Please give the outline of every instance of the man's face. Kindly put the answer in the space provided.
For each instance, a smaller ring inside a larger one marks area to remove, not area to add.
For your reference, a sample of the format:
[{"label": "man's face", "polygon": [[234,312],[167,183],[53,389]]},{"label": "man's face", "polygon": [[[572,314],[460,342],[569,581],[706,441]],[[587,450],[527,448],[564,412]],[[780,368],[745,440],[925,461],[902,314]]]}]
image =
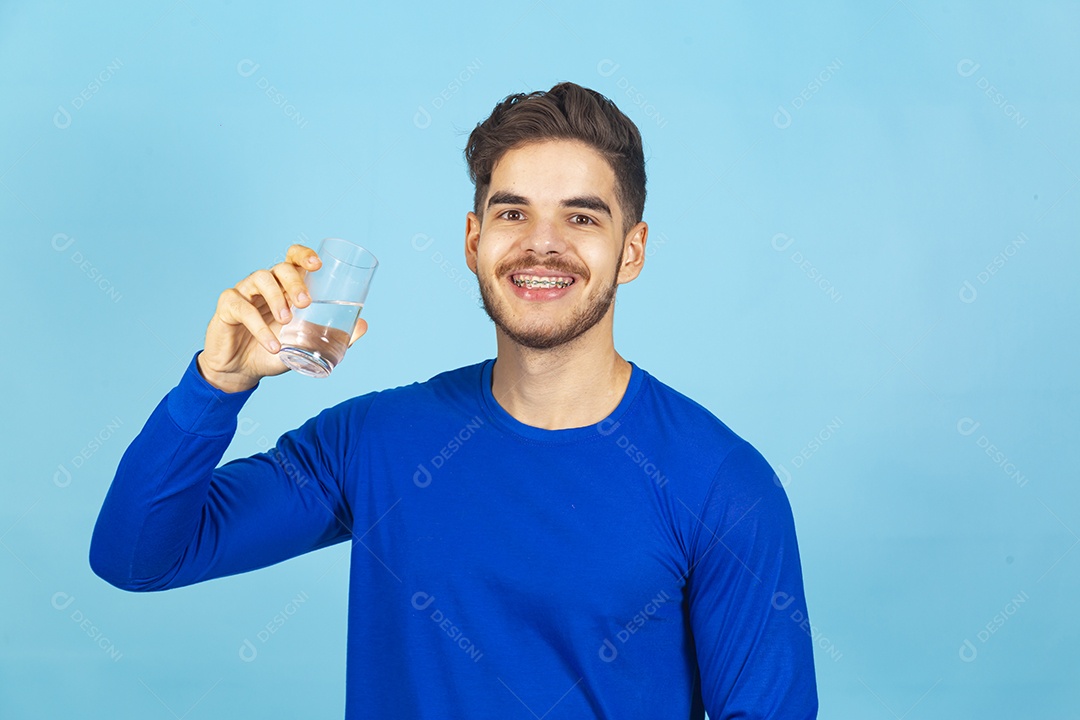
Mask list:
[{"label": "man's face", "polygon": [[[622,209],[616,199],[614,172],[601,154],[578,141],[557,140],[532,143],[506,152],[494,167],[481,223],[474,213],[468,213],[466,240],[466,261],[477,275],[484,309],[499,329],[515,342],[528,348],[549,349],[572,341],[605,320],[610,335],[612,305],[618,284],[635,279],[642,266],[647,225],[638,222],[624,238]],[[533,276],[549,280],[534,283]]]}]

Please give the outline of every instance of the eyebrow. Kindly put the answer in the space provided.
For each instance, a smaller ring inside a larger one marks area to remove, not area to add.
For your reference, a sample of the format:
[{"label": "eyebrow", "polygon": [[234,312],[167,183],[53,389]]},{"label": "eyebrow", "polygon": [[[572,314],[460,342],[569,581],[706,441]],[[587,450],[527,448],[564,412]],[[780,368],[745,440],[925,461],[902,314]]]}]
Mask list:
[{"label": "eyebrow", "polygon": [[[609,205],[599,197],[594,195],[588,195],[564,199],[560,203],[560,207],[569,208],[581,208],[603,213],[612,219],[612,215]],[[530,204],[526,197],[507,192],[500,191],[493,194],[488,201],[488,209],[494,205],[507,204],[526,205]]]}]

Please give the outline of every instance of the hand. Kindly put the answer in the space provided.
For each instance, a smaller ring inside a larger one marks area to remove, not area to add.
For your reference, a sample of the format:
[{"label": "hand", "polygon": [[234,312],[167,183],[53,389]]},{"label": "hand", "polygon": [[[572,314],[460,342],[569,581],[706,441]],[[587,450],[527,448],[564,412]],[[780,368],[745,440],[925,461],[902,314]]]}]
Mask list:
[{"label": "hand", "polygon": [[[203,350],[198,356],[198,368],[205,379],[214,386],[226,392],[240,392],[254,387],[261,378],[283,374],[288,368],[277,356],[280,346],[278,339],[280,328],[292,318],[290,307],[306,308],[311,302],[304,279],[306,273],[320,269],[322,263],[313,249],[295,243],[288,250],[285,260],[268,270],[257,270],[219,295],[216,311],[208,326]],[[366,332],[368,323],[362,318],[357,321],[349,346]]]}]

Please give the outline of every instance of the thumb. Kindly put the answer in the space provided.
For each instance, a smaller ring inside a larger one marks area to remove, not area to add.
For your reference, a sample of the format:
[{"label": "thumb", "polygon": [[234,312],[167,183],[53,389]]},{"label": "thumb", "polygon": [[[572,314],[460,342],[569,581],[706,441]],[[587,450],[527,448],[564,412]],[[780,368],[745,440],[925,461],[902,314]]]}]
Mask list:
[{"label": "thumb", "polygon": [[369,326],[364,318],[358,318],[353,333],[352,337],[349,343],[349,347],[367,332]]}]

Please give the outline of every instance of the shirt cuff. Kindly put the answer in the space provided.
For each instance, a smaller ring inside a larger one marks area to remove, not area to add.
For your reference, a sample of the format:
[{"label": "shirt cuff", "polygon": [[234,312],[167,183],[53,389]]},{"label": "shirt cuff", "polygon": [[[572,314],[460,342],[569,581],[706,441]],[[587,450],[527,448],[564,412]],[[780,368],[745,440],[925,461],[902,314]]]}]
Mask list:
[{"label": "shirt cuff", "polygon": [[193,356],[179,383],[167,396],[167,406],[169,414],[177,426],[185,432],[206,436],[230,435],[235,432],[237,416],[247,400],[259,385],[242,392],[229,393],[212,386],[201,374],[197,365],[197,359],[202,350],[198,350]]}]

